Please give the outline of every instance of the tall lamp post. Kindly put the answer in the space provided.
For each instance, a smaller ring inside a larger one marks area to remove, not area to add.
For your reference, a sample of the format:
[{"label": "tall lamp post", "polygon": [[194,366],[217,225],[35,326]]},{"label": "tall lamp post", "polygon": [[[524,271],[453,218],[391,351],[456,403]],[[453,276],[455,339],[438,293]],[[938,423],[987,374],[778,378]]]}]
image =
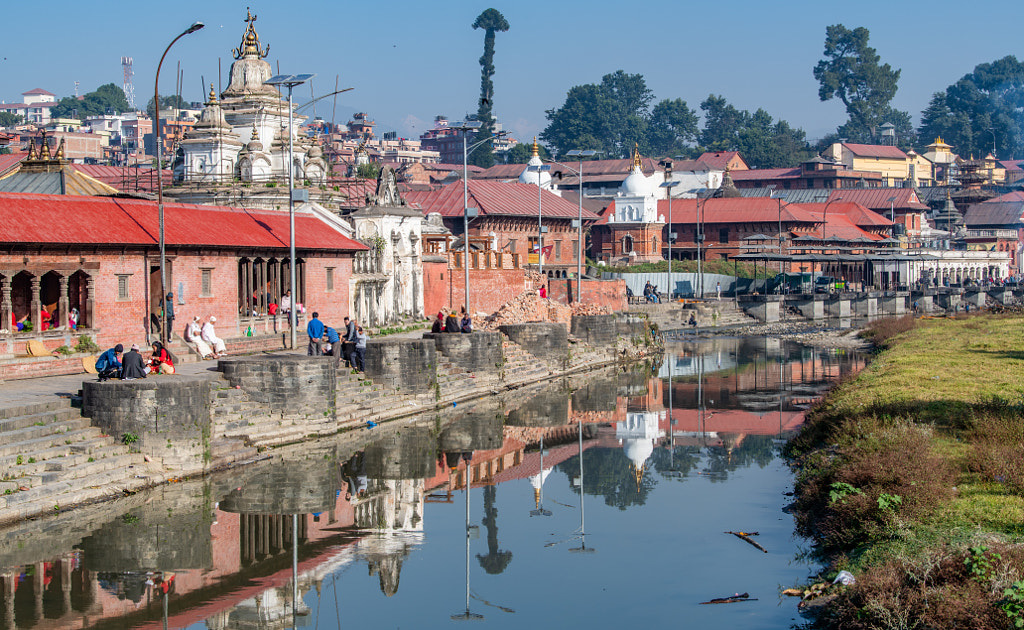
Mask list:
[{"label": "tall lamp post", "polygon": [[[702,205],[706,204],[706,200],[712,195],[714,191],[707,187],[697,188],[691,189],[687,192],[695,194],[697,205],[697,233],[696,237],[697,245],[697,255],[699,286],[699,297],[703,299],[703,272],[702,267],[701,244],[704,239],[702,216]],[[702,198],[701,194],[707,194],[707,196]]]},{"label": "tall lamp post", "polygon": [[672,246],[674,239],[672,205],[672,188],[679,184],[672,179],[672,168],[673,164],[672,160],[666,159],[663,163],[664,167],[665,181],[659,186],[667,189],[668,205],[668,236],[667,240],[668,262],[668,299],[671,303],[673,290],[672,273]]},{"label": "tall lamp post", "polygon": [[776,185],[772,184],[767,186],[770,190],[770,198],[774,198],[778,200],[778,250],[780,258],[780,273],[783,273],[783,262],[781,258],[783,255],[783,235],[781,215],[781,211],[783,206],[782,201],[787,198],[787,193],[783,191],[775,191]]},{"label": "tall lamp post", "polygon": [[[290,348],[294,350],[297,345],[296,330],[297,322],[295,305],[299,296],[296,285],[295,219],[294,212],[294,202],[296,198],[296,192],[294,186],[293,109],[292,93],[294,87],[303,84],[316,76],[316,74],[309,74],[287,75],[275,75],[263,83],[267,85],[287,87],[288,91],[288,169],[289,191],[289,212],[290,282],[289,286],[293,293],[291,306],[289,310],[290,342]],[[308,200],[308,191],[301,191],[307,194],[304,200]]]},{"label": "tall lamp post", "polygon": [[542,223],[542,196],[543,188],[541,182],[541,173],[545,171],[550,171],[550,165],[542,164],[529,166],[527,170],[531,172],[536,172],[538,179],[537,183],[538,187],[538,272],[543,275],[543,234],[545,229]]},{"label": "tall lamp post", "polygon": [[165,227],[163,197],[162,174],[162,142],[160,124],[159,76],[163,61],[171,48],[178,40],[187,35],[204,28],[204,23],[197,21],[171,41],[165,50],[159,61],[156,73],[154,90],[155,124],[155,131],[154,135],[157,153],[157,187],[158,201],[160,274],[161,288],[159,300],[161,316],[161,326],[160,335],[162,344],[166,346],[169,336],[167,328],[166,296],[167,292]]},{"label": "tall lamp post", "polygon": [[582,223],[583,178],[583,158],[595,156],[600,152],[593,150],[583,150],[573,149],[566,153],[567,156],[579,158],[579,170],[577,174],[579,181],[579,198],[577,226],[577,287],[576,302],[581,301],[583,246]]},{"label": "tall lamp post", "polygon": [[479,209],[468,207],[468,153],[477,147],[505,134],[507,132],[500,132],[478,141],[471,146],[468,146],[467,133],[472,130],[477,130],[483,125],[478,121],[465,121],[450,128],[462,131],[464,155],[463,174],[464,209],[463,217],[464,221],[464,230],[463,234],[464,246],[464,265],[465,273],[464,282],[465,304],[466,316],[472,317],[470,307],[469,262],[469,242],[468,223],[471,218],[476,218]]}]

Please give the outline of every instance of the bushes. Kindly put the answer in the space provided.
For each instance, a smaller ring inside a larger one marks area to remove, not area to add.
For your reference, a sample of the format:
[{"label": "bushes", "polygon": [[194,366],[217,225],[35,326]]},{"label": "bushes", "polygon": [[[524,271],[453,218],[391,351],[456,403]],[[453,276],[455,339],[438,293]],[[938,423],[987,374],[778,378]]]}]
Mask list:
[{"label": "bushes", "polygon": [[859,333],[861,337],[869,340],[878,348],[883,349],[889,347],[892,339],[899,335],[915,328],[918,322],[913,315],[908,315],[898,318],[881,318],[874,321]]}]

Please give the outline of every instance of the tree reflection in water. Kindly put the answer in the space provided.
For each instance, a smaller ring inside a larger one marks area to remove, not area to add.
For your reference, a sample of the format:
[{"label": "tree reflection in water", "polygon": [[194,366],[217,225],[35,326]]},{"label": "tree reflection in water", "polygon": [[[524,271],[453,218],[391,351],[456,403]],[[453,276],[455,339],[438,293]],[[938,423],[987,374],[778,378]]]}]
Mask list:
[{"label": "tree reflection in water", "polygon": [[[632,462],[621,448],[590,448],[583,453],[586,476],[585,493],[592,496],[603,496],[606,504],[624,510],[631,506],[645,504],[648,495],[657,483],[652,475],[645,470],[638,483],[631,467]],[[570,477],[579,470],[579,462],[577,454],[556,466],[556,468]]]}]

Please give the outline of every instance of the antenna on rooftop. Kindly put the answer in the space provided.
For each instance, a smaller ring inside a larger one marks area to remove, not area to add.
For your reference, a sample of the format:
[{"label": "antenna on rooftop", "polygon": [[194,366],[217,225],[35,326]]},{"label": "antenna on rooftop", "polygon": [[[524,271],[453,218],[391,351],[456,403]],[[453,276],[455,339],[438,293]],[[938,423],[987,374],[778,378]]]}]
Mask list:
[{"label": "antenna on rooftop", "polygon": [[74,81],[75,89],[75,97],[77,100],[78,96],[79,81],[75,80],[77,81]]},{"label": "antenna on rooftop", "polygon": [[135,106],[133,80],[133,57],[121,56],[121,62],[123,69],[123,91],[130,107],[134,110]]}]

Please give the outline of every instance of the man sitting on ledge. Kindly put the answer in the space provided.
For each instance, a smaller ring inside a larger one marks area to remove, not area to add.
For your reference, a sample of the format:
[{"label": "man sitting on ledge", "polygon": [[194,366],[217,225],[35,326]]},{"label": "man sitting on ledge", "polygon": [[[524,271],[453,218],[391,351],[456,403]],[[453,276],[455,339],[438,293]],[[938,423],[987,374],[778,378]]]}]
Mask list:
[{"label": "man sitting on ledge", "polygon": [[119,377],[122,369],[122,364],[119,357],[123,352],[123,344],[118,344],[113,348],[109,349],[99,356],[95,365],[99,377],[99,381],[105,381],[110,379]]}]

